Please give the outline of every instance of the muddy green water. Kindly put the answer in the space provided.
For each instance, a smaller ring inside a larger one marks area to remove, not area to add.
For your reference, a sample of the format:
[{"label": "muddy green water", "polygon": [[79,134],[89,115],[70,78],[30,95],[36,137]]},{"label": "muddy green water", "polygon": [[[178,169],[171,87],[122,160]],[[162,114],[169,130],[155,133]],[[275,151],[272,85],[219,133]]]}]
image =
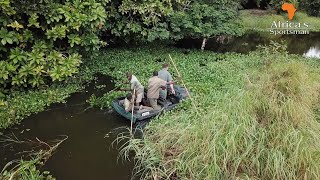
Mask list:
[{"label": "muddy green water", "polygon": [[[0,143],[0,167],[2,167],[11,160],[19,158],[23,155],[27,155],[29,153],[19,154],[15,154],[22,151],[29,151],[33,149],[39,149],[36,138],[46,142],[56,139],[61,139],[60,135],[67,135],[68,139],[61,144],[53,155],[40,170],[50,171],[53,176],[60,180],[68,180],[75,179],[79,180],[92,179],[98,180],[103,179],[125,180],[130,179],[133,166],[133,163],[118,158],[119,152],[117,148],[111,146],[117,134],[123,131],[120,127],[128,127],[129,123],[114,113],[106,110],[92,109],[88,109],[88,104],[84,102],[89,98],[92,93],[99,95],[113,88],[110,78],[104,77],[100,77],[98,81],[88,86],[83,92],[74,94],[68,99],[66,104],[55,104],[51,106],[45,111],[31,116],[23,121],[21,125],[15,126],[5,131],[5,135],[14,138],[25,141],[32,140],[33,142],[21,144],[10,144],[7,142]],[[101,84],[105,84],[108,86],[102,90],[94,89],[95,85]]]}]

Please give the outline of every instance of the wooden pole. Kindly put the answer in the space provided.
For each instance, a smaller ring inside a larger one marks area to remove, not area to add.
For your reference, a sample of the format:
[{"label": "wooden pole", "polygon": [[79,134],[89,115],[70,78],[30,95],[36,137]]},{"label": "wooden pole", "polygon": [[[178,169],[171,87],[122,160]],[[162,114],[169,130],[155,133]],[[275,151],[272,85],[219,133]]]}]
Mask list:
[{"label": "wooden pole", "polygon": [[123,85],[121,84],[119,85],[113,89],[106,93],[107,94],[109,94],[115,91],[121,87]]},{"label": "wooden pole", "polygon": [[177,68],[175,63],[170,54],[169,53],[169,57],[174,67],[177,72],[179,77],[181,78],[180,80],[182,84],[186,90],[188,97],[190,98],[193,105],[197,113],[198,113],[198,110],[196,105],[187,88],[184,82],[180,73]]},{"label": "wooden pole", "polygon": [[202,51],[203,51],[206,45],[207,39],[208,38],[204,38],[202,43],[201,50]]},{"label": "wooden pole", "polygon": [[135,93],[135,88],[133,91],[132,99],[132,103],[131,101],[132,105],[132,107],[131,114],[132,112],[131,119],[131,127],[130,132],[132,136],[133,134],[132,135],[133,127],[133,113],[134,107]]}]

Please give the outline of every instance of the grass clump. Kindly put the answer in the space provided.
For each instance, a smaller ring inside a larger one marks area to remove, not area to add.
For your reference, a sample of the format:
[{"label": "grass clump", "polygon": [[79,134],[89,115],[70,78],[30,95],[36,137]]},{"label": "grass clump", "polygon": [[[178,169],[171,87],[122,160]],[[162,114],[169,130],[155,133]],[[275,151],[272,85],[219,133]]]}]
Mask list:
[{"label": "grass clump", "polygon": [[41,171],[37,169],[37,165],[39,165],[39,163],[40,159],[36,158],[28,161],[25,161],[21,160],[16,167],[17,167],[17,170],[13,172],[3,171],[0,175],[0,179],[5,180],[17,179],[22,180],[45,180],[43,179],[50,180],[55,180],[55,179],[48,171],[40,172]]},{"label": "grass clump", "polygon": [[[260,74],[254,76],[258,79],[253,82],[253,87],[245,93],[251,104],[248,112],[257,123],[254,122],[258,130],[256,136],[258,145],[251,157],[258,163],[252,168],[260,171],[257,177],[265,179],[318,179],[320,175],[320,170],[319,155],[320,145],[319,141],[320,135],[319,133],[320,127],[312,108],[318,103],[319,95],[319,74],[313,73],[308,69],[311,68],[307,66],[302,62],[276,62],[266,67]],[[259,167],[258,165],[264,165],[264,168]],[[257,161],[257,157],[262,160]],[[250,172],[251,168],[246,170]],[[251,160],[246,163],[252,162]]]},{"label": "grass clump", "polygon": [[[28,160],[13,160],[6,164],[0,172],[0,180],[10,180],[14,179],[25,180],[44,180],[42,179],[51,180],[56,179],[47,171],[41,171],[36,168],[38,168],[44,165],[44,164],[53,154],[61,143],[68,139],[68,136],[64,136],[63,139],[58,139],[54,140],[54,144],[50,145],[47,143],[42,141],[37,138],[36,137],[37,141],[22,141],[18,139],[14,139],[14,143],[23,144],[33,142],[31,143],[38,144],[37,148],[41,146],[42,147],[38,150],[27,151],[23,153],[28,153]],[[12,145],[12,139],[8,135],[8,139],[1,140],[6,143],[8,141]]]},{"label": "grass clump", "polygon": [[[313,108],[318,104],[320,83],[319,69],[315,69],[296,57],[285,54],[276,53],[266,56],[260,52],[250,53],[246,58],[237,57],[238,61],[213,62],[206,66],[207,70],[213,67],[224,68],[223,71],[211,72],[212,76],[224,79],[227,83],[218,88],[209,85],[205,95],[200,95],[196,93],[195,97],[202,112],[198,115],[193,111],[190,105],[187,110],[180,107],[176,110],[168,113],[153,121],[145,128],[143,140],[131,139],[122,152],[127,153],[134,150],[139,174],[144,179],[320,179],[320,126]],[[204,76],[206,71],[196,71],[197,77]],[[190,79],[189,86],[196,86],[198,81]],[[256,58],[255,63],[247,59]]]}]

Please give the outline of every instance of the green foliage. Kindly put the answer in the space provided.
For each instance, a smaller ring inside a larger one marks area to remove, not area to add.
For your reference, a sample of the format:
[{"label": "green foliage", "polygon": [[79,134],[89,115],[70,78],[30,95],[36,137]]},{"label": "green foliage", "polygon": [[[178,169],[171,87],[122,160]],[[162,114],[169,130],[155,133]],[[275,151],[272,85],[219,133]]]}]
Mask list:
[{"label": "green foliage", "polygon": [[180,39],[184,37],[208,37],[222,35],[233,35],[235,36],[243,34],[239,21],[237,21],[238,3],[237,1],[227,0],[229,1],[216,1],[212,2],[206,1],[198,1],[191,4],[188,8],[184,10],[180,10],[171,15],[169,19],[170,25],[172,29],[172,35],[174,39]]},{"label": "green foliage", "polygon": [[240,25],[237,20],[237,8],[240,3],[230,0],[225,1],[221,0],[212,2],[210,1],[185,1],[187,0],[164,1],[159,0],[153,1],[132,1],[116,1],[108,3],[106,7],[106,11],[109,12],[108,19],[111,23],[105,26],[105,30],[115,36],[125,40],[126,41],[134,40],[139,41],[146,41],[150,42],[156,40],[180,39],[194,37],[204,37],[217,36],[222,34],[229,35],[238,35],[242,33]]},{"label": "green foliage", "polygon": [[107,44],[101,41],[98,36],[100,30],[106,20],[106,14],[103,6],[109,1],[105,0],[87,0],[83,1],[77,0],[69,0],[61,2],[56,0],[52,1],[45,0],[37,1],[26,1],[12,0],[14,1],[1,0],[0,31],[0,85],[6,88],[15,87],[38,87],[42,85],[50,83],[52,81],[61,81],[77,73],[83,55],[87,56],[92,55],[98,50],[101,45]]},{"label": "green foliage", "polygon": [[320,17],[320,0],[301,0],[301,4],[302,8],[304,8],[309,15],[316,16]]},{"label": "green foliage", "polygon": [[[39,90],[33,89],[28,90],[24,91],[4,89],[0,89],[0,130],[8,127],[14,124],[18,123],[23,119],[29,116],[34,113],[40,112],[53,103],[65,103],[65,99],[70,96],[70,94],[74,93],[80,90],[84,87],[83,83],[91,81],[93,79],[95,71],[83,68],[81,72],[75,78],[71,77],[67,78],[63,83],[58,81],[49,86],[39,88]],[[63,71],[68,72],[74,70],[69,66],[72,66],[73,60],[64,59],[64,61],[60,61],[59,58],[62,58],[57,51],[52,51],[47,57],[51,57],[50,62],[57,64],[57,67],[62,67],[59,69],[70,68]],[[52,69],[52,78],[61,78],[60,74],[55,75],[55,71],[56,70]],[[20,56],[15,58],[20,59]],[[72,58],[72,54],[69,58]]]},{"label": "green foliage", "polygon": [[[264,32],[268,30],[267,29],[271,27],[273,21],[280,21],[284,22],[288,20],[287,14],[280,14],[278,15],[274,13],[266,11],[260,11],[261,15],[257,14],[255,14],[255,10],[241,10],[240,12],[240,16],[243,25],[246,31],[251,30]],[[306,14],[306,13],[300,11],[296,12],[293,22],[301,22],[310,24],[310,31],[316,32],[320,32],[320,19],[317,17],[311,17]]]},{"label": "green foliage", "polygon": [[269,1],[268,3],[270,8],[277,11],[278,13],[282,12],[282,6],[284,2],[288,2],[291,1],[291,2],[295,0],[283,1],[273,0],[269,0]]},{"label": "green foliage", "polygon": [[[265,59],[269,59],[278,55],[281,57],[286,58],[288,53],[287,50],[287,46],[285,42],[283,41],[279,43],[271,40],[270,44],[268,45],[258,45],[257,47],[257,51],[259,51],[260,55]],[[271,55],[270,52],[273,52]]]},{"label": "green foliage", "polygon": [[[173,4],[178,4],[176,5],[184,4],[186,0],[180,1],[164,1],[160,0],[146,1],[112,1],[106,6],[107,12],[111,12],[108,17],[111,23],[106,26],[106,30],[111,32],[114,36],[119,37],[130,37],[135,39],[139,41],[147,40],[151,41],[155,39],[168,39],[169,32],[167,28],[167,23],[165,19],[173,12]],[[161,32],[159,34],[156,32]]]},{"label": "green foliage", "polygon": [[40,164],[39,163],[39,159],[34,159],[29,161],[25,161],[21,160],[19,163],[19,167],[18,170],[13,172],[5,171],[0,174],[0,179],[7,180],[14,178],[21,180],[56,180],[49,173],[48,171],[40,172],[41,171],[37,169],[36,165]]},{"label": "green foliage", "polygon": [[126,94],[123,92],[114,92],[110,93],[107,93],[105,94],[101,97],[97,97],[93,94],[87,101],[93,107],[99,107],[101,109],[106,108],[110,108],[111,106],[112,101],[120,96],[124,96]]},{"label": "green foliage", "polygon": [[[264,8],[276,10],[278,13],[282,12],[282,6],[284,2],[290,3],[294,5],[296,9],[305,11],[311,16],[320,16],[320,10],[319,12],[320,6],[320,1],[318,0],[287,0],[283,1],[277,0],[240,0],[242,5],[242,6],[246,7],[246,4],[250,2],[252,2],[259,8]],[[261,7],[261,5],[265,6],[267,7]]]},{"label": "green foliage", "polygon": [[241,1],[241,5],[246,9],[246,5],[249,3],[251,3],[255,4],[257,8],[264,9],[270,9],[275,10],[279,13],[282,12],[282,6],[284,2],[292,3],[295,7],[297,9],[299,8],[300,0],[287,0],[283,1],[277,0],[239,0]]},{"label": "green foliage", "polygon": [[278,13],[283,12],[282,7],[282,6],[285,2],[290,3],[294,5],[296,9],[299,9],[299,1],[301,0],[287,0],[283,1],[275,0],[261,0],[262,3],[267,4],[268,8],[271,9],[276,10]]},{"label": "green foliage", "polygon": [[[0,61],[1,67],[2,76],[0,76],[0,83],[5,86],[9,84],[16,86],[22,86],[27,87],[29,84],[33,87],[37,87],[44,84],[45,76],[50,76],[53,81],[57,80],[61,81],[70,76],[78,72],[78,67],[81,62],[81,56],[75,52],[67,57],[57,51],[40,50],[40,49],[36,47],[40,44],[36,43],[31,52],[27,52],[19,48],[11,49],[9,56],[9,61]],[[46,47],[43,43],[43,47],[46,48]]]},{"label": "green foliage", "polygon": [[[231,70],[230,66],[224,66],[219,64],[230,64],[224,60],[241,58],[243,55],[235,54],[217,54],[210,52],[205,52],[191,51],[189,55],[184,55],[181,50],[171,50],[159,48],[140,48],[131,50],[117,49],[108,50],[108,53],[104,53],[100,56],[91,62],[87,69],[94,71],[90,73],[100,73],[107,74],[115,78],[115,87],[130,88],[126,85],[121,83],[127,81],[125,73],[129,71],[135,74],[144,87],[147,87],[147,83],[154,70],[160,70],[163,62],[169,63],[168,54],[170,53],[175,60],[176,56],[178,59],[177,63],[179,70],[182,74],[183,79],[192,92],[200,96],[202,96],[216,89],[224,88],[232,82],[226,81],[220,75],[222,72],[225,76],[232,77],[233,75],[233,70],[239,68],[235,65]],[[126,93],[115,91],[111,93],[107,93],[102,97],[92,96],[89,101],[91,105],[97,106],[103,108],[109,108],[111,101],[115,98]],[[174,78],[178,76],[172,67],[169,68]],[[194,73],[196,71],[205,73],[201,76]],[[134,67],[139,67],[139,70],[131,69]]]}]

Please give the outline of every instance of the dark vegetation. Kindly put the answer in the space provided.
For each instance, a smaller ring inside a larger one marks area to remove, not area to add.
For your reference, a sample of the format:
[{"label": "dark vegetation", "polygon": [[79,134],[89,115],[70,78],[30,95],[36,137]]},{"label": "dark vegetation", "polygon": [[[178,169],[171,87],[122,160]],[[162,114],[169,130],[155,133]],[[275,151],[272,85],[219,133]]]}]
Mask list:
[{"label": "dark vegetation", "polygon": [[[282,11],[281,8],[284,1],[278,0],[241,0],[241,4],[244,9],[257,9],[270,10],[274,10],[279,13]],[[320,1],[318,0],[288,0],[284,2],[286,2],[294,4],[294,5],[296,8],[296,9],[305,11],[311,16],[320,16]]]},{"label": "dark vegetation", "polygon": [[302,8],[304,8],[307,13],[312,16],[316,16],[320,17],[320,0],[302,0],[301,3]]}]

